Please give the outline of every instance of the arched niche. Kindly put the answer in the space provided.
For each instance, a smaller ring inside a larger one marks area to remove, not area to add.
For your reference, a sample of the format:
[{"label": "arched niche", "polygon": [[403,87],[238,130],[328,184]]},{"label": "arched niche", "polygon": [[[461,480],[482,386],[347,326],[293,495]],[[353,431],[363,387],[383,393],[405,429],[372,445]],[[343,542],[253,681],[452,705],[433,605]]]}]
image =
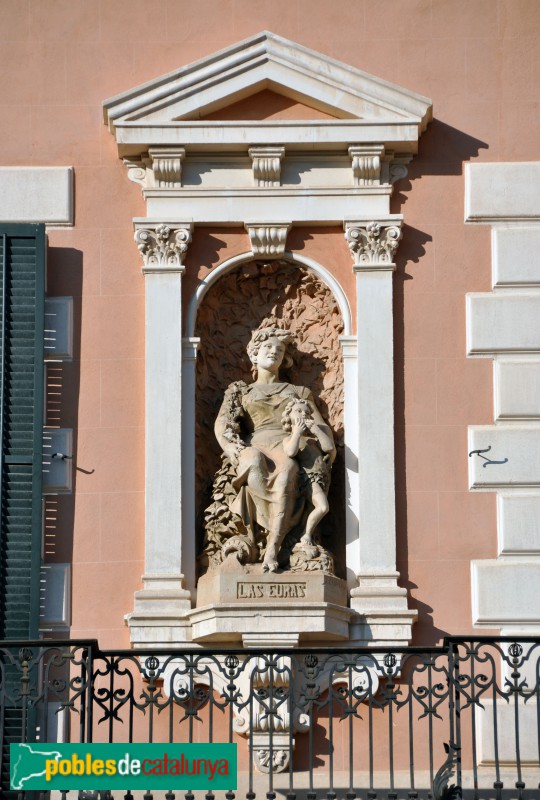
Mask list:
[{"label": "arched niche", "polygon": [[[213,479],[221,464],[221,451],[212,430],[226,387],[234,381],[242,380],[249,384],[253,379],[252,367],[246,352],[251,333],[266,319],[290,329],[295,341],[293,366],[283,373],[283,378],[295,385],[308,386],[313,392],[319,409],[333,431],[338,453],[332,471],[332,480],[329,493],[330,512],[320,523],[318,534],[322,545],[333,554],[336,574],[345,578],[345,495],[344,432],[344,384],[341,339],[351,320],[346,300],[334,278],[329,279],[341,302],[324,279],[329,274],[319,265],[307,267],[292,255],[278,260],[266,261],[248,256],[215,270],[214,280],[199,291],[194,333],[198,341],[198,355],[195,376],[195,521],[199,572],[220,563],[220,550],[217,544],[224,534],[213,534],[211,525],[205,524],[205,511],[210,504]],[[203,546],[205,528],[208,540]]]}]

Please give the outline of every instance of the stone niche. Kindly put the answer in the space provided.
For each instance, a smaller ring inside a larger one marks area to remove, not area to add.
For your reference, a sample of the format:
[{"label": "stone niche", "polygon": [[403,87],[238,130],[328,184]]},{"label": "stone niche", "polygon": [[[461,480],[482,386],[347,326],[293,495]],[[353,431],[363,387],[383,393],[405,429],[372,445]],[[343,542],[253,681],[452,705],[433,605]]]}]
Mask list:
[{"label": "stone niche", "polygon": [[[104,115],[127,169],[127,177],[139,186],[146,203],[146,217],[134,219],[137,246],[143,261],[146,289],[146,470],[145,573],[127,618],[133,644],[147,648],[200,645],[215,638],[252,644],[297,644],[302,640],[347,639],[351,646],[408,644],[416,611],[409,609],[396,567],[393,375],[393,259],[401,237],[402,217],[389,211],[394,182],[404,177],[432,114],[431,100],[268,32],[261,33],[104,102]],[[253,381],[245,349],[252,331],[267,317],[287,325],[296,337],[298,353],[286,381],[312,389],[324,421],[332,430],[337,449],[329,496],[329,512],[319,524],[318,567],[298,561],[294,540],[286,542],[271,577],[258,571],[260,561],[252,557],[231,562],[223,547],[230,521],[213,476],[221,469],[220,452],[212,430],[225,388],[233,381]],[[349,248],[356,295],[348,298],[331,265],[287,249],[287,235],[293,226],[344,229],[343,254]],[[195,227],[199,238],[214,226],[247,231],[249,246],[244,253],[223,252],[223,260],[201,278],[195,292],[186,298],[181,274],[197,267],[186,259]],[[263,113],[268,98],[302,109],[298,120]]]},{"label": "stone niche", "polygon": [[[279,632],[296,633],[299,639],[316,636],[345,639],[348,635],[347,589],[345,579],[345,482],[343,404],[343,365],[340,341],[344,326],[340,309],[329,288],[307,268],[283,259],[271,261],[252,260],[233,269],[216,282],[203,298],[197,317],[197,337],[200,341],[196,372],[196,488],[198,559],[197,611],[192,635],[198,640],[244,638],[264,629],[279,639]],[[294,385],[310,387],[320,412],[332,431],[336,449],[328,495],[329,513],[322,518],[316,530],[315,548],[309,555],[298,545],[301,533],[299,524],[286,536],[278,554],[279,572],[264,575],[261,560],[267,542],[262,532],[257,541],[258,551],[246,562],[233,547],[240,520],[230,509],[235,494],[213,428],[226,388],[235,381],[254,382],[253,367],[245,350],[252,334],[264,321],[286,328],[294,338],[292,366],[280,371],[280,378]]]}]

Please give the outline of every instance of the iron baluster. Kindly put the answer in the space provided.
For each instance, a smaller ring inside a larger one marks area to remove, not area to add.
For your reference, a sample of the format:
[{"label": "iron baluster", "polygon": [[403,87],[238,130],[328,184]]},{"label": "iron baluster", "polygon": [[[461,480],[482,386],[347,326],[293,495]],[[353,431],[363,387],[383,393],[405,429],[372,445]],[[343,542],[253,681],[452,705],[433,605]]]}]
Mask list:
[{"label": "iron baluster", "polygon": [[520,658],[523,653],[523,648],[519,643],[515,642],[510,645],[508,652],[512,659],[512,666],[513,668],[511,676],[512,681],[509,688],[514,700],[514,716],[515,746],[517,773],[516,789],[518,790],[518,800],[522,800],[525,786],[522,774],[520,735],[519,726],[519,698],[522,690],[526,685],[525,679],[520,682],[521,675],[519,670],[520,662]]},{"label": "iron baluster", "polygon": [[253,722],[254,718],[254,694],[252,690],[252,678],[250,675],[250,689],[248,701],[249,736],[248,737],[249,760],[248,773],[248,791],[247,800],[254,800],[255,796],[255,793],[253,789],[253,775],[254,753],[254,726]]},{"label": "iron baluster", "polygon": [[275,688],[274,684],[275,678],[273,663],[274,659],[270,655],[269,659],[270,663],[269,675],[270,679],[268,703],[269,725],[269,789],[266,794],[267,800],[275,800],[273,776],[274,750],[275,714],[275,700],[274,696]]},{"label": "iron baluster", "polygon": [[309,788],[307,794],[307,800],[316,800],[317,795],[314,791],[313,761],[313,754],[314,750],[313,735],[314,722],[313,717],[314,705],[311,703],[309,713],[309,748],[308,752],[309,770]]},{"label": "iron baluster", "polygon": [[[235,672],[239,664],[239,658],[232,656],[225,660],[229,670],[229,683],[227,687],[229,693],[228,697],[229,715],[228,719],[229,737],[229,742],[233,743],[233,718],[235,691],[236,687],[234,682]],[[226,797],[230,800],[234,800],[235,796],[234,791],[228,790]]]},{"label": "iron baluster", "polygon": [[[411,672],[411,675],[409,679],[409,692],[408,715],[409,737],[409,760],[410,764],[409,769],[409,776],[410,790],[408,794],[409,798],[412,800],[417,797],[417,793],[415,790],[415,778],[414,755],[414,734],[413,719],[412,684],[414,677],[414,672]],[[428,665],[428,675],[431,675],[431,667]],[[430,744],[429,749],[431,754],[431,736],[429,739]],[[431,715],[429,715],[429,719],[431,720]]]},{"label": "iron baluster", "polygon": [[[334,753],[334,732],[333,727],[334,723],[333,716],[334,697],[333,686],[333,673],[332,671],[330,681],[330,687],[328,709],[328,729],[329,751],[329,788],[327,794],[327,800],[335,800],[335,793],[333,789]],[[350,697],[349,695],[346,702],[350,702]]]},{"label": "iron baluster", "polygon": [[[80,670],[80,679],[82,691],[81,696],[79,726],[79,731],[80,741],[82,742],[86,741],[85,736],[88,735],[87,724],[87,703],[91,703],[91,695],[89,687],[88,673],[86,665],[86,660],[88,656],[88,650],[83,650],[81,655]],[[70,690],[68,685],[68,703],[70,699],[69,694]]]},{"label": "iron baluster", "polygon": [[288,800],[296,800],[296,796],[293,790],[293,747],[294,723],[296,710],[294,706],[293,681],[293,671],[291,665],[291,671],[288,696],[287,701],[287,709],[288,717],[290,721],[288,735],[288,771],[289,783],[287,795]]},{"label": "iron baluster", "polygon": [[433,696],[433,679],[431,667],[428,670],[428,689],[429,703],[428,726],[429,754],[429,763],[430,785],[433,785],[434,775],[434,765],[433,742],[434,741],[433,734],[433,716],[432,712]]},{"label": "iron baluster", "polygon": [[475,658],[471,656],[471,687],[473,695],[472,699],[471,712],[472,745],[473,761],[473,787],[475,800],[478,800],[478,782],[477,763],[476,758],[477,754],[476,745],[476,737],[474,733],[476,729],[476,713],[477,699],[475,695],[476,683]]},{"label": "iron baluster", "polygon": [[502,796],[502,790],[504,786],[503,782],[501,780],[500,768],[499,749],[498,724],[497,705],[498,694],[497,689],[497,683],[495,679],[493,682],[493,731],[494,751],[495,773],[495,778],[494,787],[496,791],[496,796],[497,800],[501,800]]},{"label": "iron baluster", "polygon": [[[346,796],[347,800],[355,800],[356,796],[354,789],[354,768],[353,745],[353,715],[348,713],[348,719],[349,755],[349,788]],[[348,694],[350,698],[352,696],[353,682],[352,664],[349,664],[347,673],[348,679]],[[369,683],[368,685],[368,692],[369,690]]]},{"label": "iron baluster", "polygon": [[385,688],[385,697],[389,702],[388,728],[389,740],[389,768],[390,790],[388,794],[389,800],[396,800],[397,796],[395,792],[394,759],[393,719],[394,703],[397,696],[395,691],[394,673],[394,669],[397,660],[394,654],[385,654],[383,661],[386,668],[387,680]]},{"label": "iron baluster", "polygon": [[[451,709],[451,717],[454,722],[454,736],[450,740],[450,748],[455,741],[455,747],[457,755],[456,762],[456,777],[458,790],[462,792],[461,755],[461,717],[460,678],[460,661],[459,652],[452,644],[450,651],[452,663],[452,673],[451,671],[453,689],[452,696],[454,699],[454,705]],[[452,718],[452,709],[455,715]]]},{"label": "iron baluster", "polygon": [[374,789],[374,763],[373,740],[373,705],[374,699],[371,692],[370,692],[368,700],[368,739],[369,747],[368,745],[369,753],[369,788],[367,796],[370,800],[375,800],[377,794]]},{"label": "iron baluster", "polygon": [[85,705],[86,705],[86,713],[87,729],[86,738],[82,741],[92,742],[93,720],[93,686],[94,664],[94,650],[91,645],[87,651],[83,650],[82,659],[87,658],[88,661],[86,669],[86,690],[88,694]]}]

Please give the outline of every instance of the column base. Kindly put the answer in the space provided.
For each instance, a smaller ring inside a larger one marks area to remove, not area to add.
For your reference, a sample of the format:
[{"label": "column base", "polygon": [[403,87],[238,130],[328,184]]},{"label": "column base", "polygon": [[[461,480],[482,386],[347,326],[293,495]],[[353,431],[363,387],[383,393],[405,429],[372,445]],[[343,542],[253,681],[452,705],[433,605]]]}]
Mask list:
[{"label": "column base", "polygon": [[418,612],[407,607],[407,590],[397,585],[399,573],[394,572],[357,574],[358,586],[350,591],[350,605],[357,615],[356,619],[351,621],[350,632],[350,641],[358,646],[407,646],[412,638],[412,627],[418,616]]},{"label": "column base", "polygon": [[134,594],[134,610],[125,616],[129,629],[132,646],[152,649],[191,641],[191,624],[189,618],[191,607],[191,593],[184,588],[184,575],[163,575],[143,575],[144,588]]}]

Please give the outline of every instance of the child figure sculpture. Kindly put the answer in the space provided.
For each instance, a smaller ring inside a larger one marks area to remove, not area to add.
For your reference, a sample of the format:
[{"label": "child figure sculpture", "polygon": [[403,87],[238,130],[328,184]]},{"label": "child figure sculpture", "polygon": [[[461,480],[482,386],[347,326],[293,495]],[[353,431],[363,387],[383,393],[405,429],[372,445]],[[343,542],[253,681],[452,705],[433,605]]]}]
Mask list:
[{"label": "child figure sculpture", "polygon": [[278,554],[285,538],[295,526],[302,525],[301,545],[317,551],[313,546],[313,534],[317,525],[329,509],[327,498],[331,466],[336,454],[332,432],[319,413],[310,390],[280,380],[280,367],[292,364],[290,352],[292,337],[289,331],[276,327],[262,327],[253,333],[247,351],[258,374],[254,383],[235,382],[227,388],[215,425],[216,437],[233,470],[232,486],[235,494],[229,505],[231,511],[240,518],[250,540],[254,543],[262,529],[266,538],[262,571],[275,572],[278,568]]}]

